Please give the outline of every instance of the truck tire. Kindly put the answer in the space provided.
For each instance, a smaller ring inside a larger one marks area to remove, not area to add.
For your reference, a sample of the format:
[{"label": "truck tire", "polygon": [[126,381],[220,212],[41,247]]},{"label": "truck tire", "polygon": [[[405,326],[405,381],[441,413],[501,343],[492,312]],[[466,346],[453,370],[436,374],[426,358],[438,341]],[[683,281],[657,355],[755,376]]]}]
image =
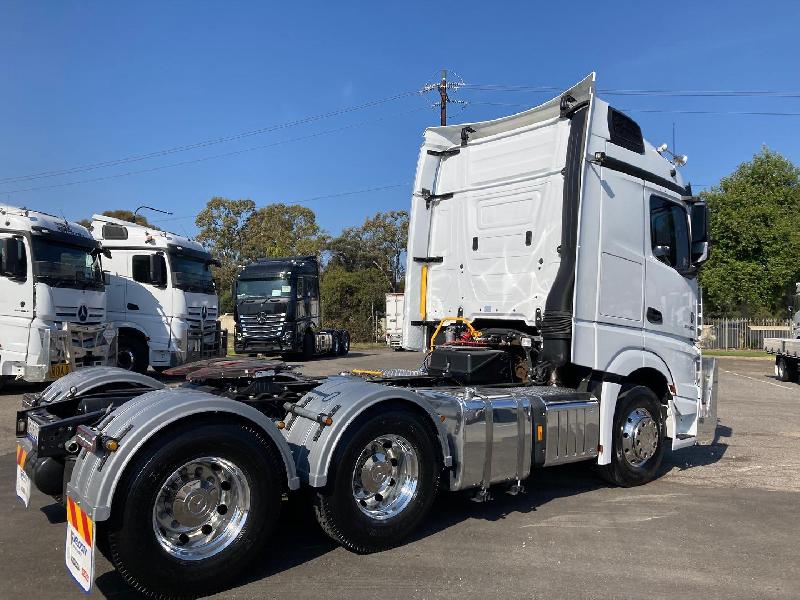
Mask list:
[{"label": "truck tire", "polygon": [[117,365],[122,368],[142,374],[146,374],[149,363],[149,350],[146,341],[137,336],[126,334],[120,334],[118,340],[117,361]]},{"label": "truck tire", "polygon": [[303,342],[301,358],[304,361],[309,361],[313,359],[315,354],[315,337],[313,333],[309,331],[305,334],[303,338]]},{"label": "truck tire", "polygon": [[111,520],[100,523],[98,547],[107,549],[107,555],[121,576],[135,589],[151,597],[163,598],[204,596],[229,586],[256,558],[264,559],[259,552],[278,522],[283,486],[282,464],[266,435],[252,425],[241,423],[215,423],[195,420],[146,445],[133,460],[115,491]]},{"label": "truck tire", "polygon": [[350,345],[350,337],[348,331],[342,331],[341,336],[338,353],[340,356],[344,356],[349,353]]},{"label": "truck tire", "polygon": [[398,544],[413,531],[428,513],[439,489],[441,468],[439,454],[435,445],[435,435],[420,417],[405,409],[391,409],[384,412],[370,414],[370,418],[359,420],[346,431],[332,458],[327,487],[315,491],[312,496],[314,511],[319,524],[328,535],[350,551],[362,554],[385,550]]},{"label": "truck tire", "polygon": [[602,477],[611,483],[623,487],[631,487],[644,484],[654,479],[663,459],[665,427],[659,400],[653,391],[644,386],[632,386],[623,389],[618,397],[613,423],[612,440],[612,456],[610,465],[600,465],[599,470]]},{"label": "truck tire", "polygon": [[787,382],[796,380],[798,375],[797,362],[784,356],[780,356],[776,358],[775,374],[778,380],[783,382]]}]

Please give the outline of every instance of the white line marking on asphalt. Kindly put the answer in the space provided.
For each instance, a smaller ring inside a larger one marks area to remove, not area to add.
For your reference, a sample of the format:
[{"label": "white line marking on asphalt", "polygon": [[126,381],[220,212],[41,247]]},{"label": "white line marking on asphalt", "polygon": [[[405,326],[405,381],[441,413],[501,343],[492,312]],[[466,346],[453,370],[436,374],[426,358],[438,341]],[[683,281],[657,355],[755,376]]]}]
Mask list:
[{"label": "white line marking on asphalt", "polygon": [[763,384],[770,385],[784,389],[793,390],[797,388],[787,386],[772,382],[764,381],[760,379],[726,370],[721,369],[722,372],[735,375],[744,378],[752,380]]}]

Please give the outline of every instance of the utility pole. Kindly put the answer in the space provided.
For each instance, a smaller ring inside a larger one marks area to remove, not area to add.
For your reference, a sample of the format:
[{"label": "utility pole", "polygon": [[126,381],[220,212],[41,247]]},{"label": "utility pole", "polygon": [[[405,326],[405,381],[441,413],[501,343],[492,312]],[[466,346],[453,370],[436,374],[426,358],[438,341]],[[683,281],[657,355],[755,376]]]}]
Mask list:
[{"label": "utility pole", "polygon": [[447,92],[447,69],[442,70],[441,80],[438,86],[441,100],[440,103],[440,125],[445,126],[447,123],[447,104],[449,100]]}]

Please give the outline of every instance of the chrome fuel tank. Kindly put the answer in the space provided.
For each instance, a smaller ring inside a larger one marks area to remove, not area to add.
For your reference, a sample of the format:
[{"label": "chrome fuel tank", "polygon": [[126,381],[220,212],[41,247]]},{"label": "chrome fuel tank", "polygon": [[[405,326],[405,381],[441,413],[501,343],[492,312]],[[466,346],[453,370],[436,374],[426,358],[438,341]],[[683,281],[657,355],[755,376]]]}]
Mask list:
[{"label": "chrome fuel tank", "polygon": [[498,483],[522,481],[528,477],[534,464],[547,466],[589,459],[596,456],[599,436],[599,408],[597,399],[588,394],[565,388],[549,387],[477,387],[459,388],[416,389],[416,393],[424,397],[444,420],[453,459],[449,485],[451,490],[488,487]]}]

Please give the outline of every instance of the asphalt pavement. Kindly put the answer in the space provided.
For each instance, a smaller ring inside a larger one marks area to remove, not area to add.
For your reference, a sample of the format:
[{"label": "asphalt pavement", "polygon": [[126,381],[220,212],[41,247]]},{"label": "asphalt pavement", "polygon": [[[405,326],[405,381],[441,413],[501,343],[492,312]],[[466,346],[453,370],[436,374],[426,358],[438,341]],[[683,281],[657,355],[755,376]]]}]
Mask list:
[{"label": "asphalt pavement", "polygon": [[[356,556],[329,541],[300,502],[287,506],[274,543],[240,586],[215,596],[219,598],[290,598],[294,600],[345,597],[352,600],[385,598],[686,598],[719,599],[800,597],[800,561],[797,546],[800,535],[800,384],[777,382],[769,360],[720,358],[719,420],[715,442],[667,454],[659,480],[631,490],[609,487],[595,477],[589,466],[577,465],[541,470],[527,483],[527,493],[516,497],[498,493],[490,503],[476,504],[465,494],[442,493],[421,531],[399,548],[368,556]],[[0,598],[86,598],[68,576],[64,564],[65,510],[36,491],[27,510],[15,499],[13,420],[23,387],[10,387],[0,395],[0,469],[2,517],[0,531]],[[320,376],[355,368],[416,368],[420,354],[355,350],[348,357],[304,363],[303,372]],[[93,597],[137,598],[101,555]]]}]

